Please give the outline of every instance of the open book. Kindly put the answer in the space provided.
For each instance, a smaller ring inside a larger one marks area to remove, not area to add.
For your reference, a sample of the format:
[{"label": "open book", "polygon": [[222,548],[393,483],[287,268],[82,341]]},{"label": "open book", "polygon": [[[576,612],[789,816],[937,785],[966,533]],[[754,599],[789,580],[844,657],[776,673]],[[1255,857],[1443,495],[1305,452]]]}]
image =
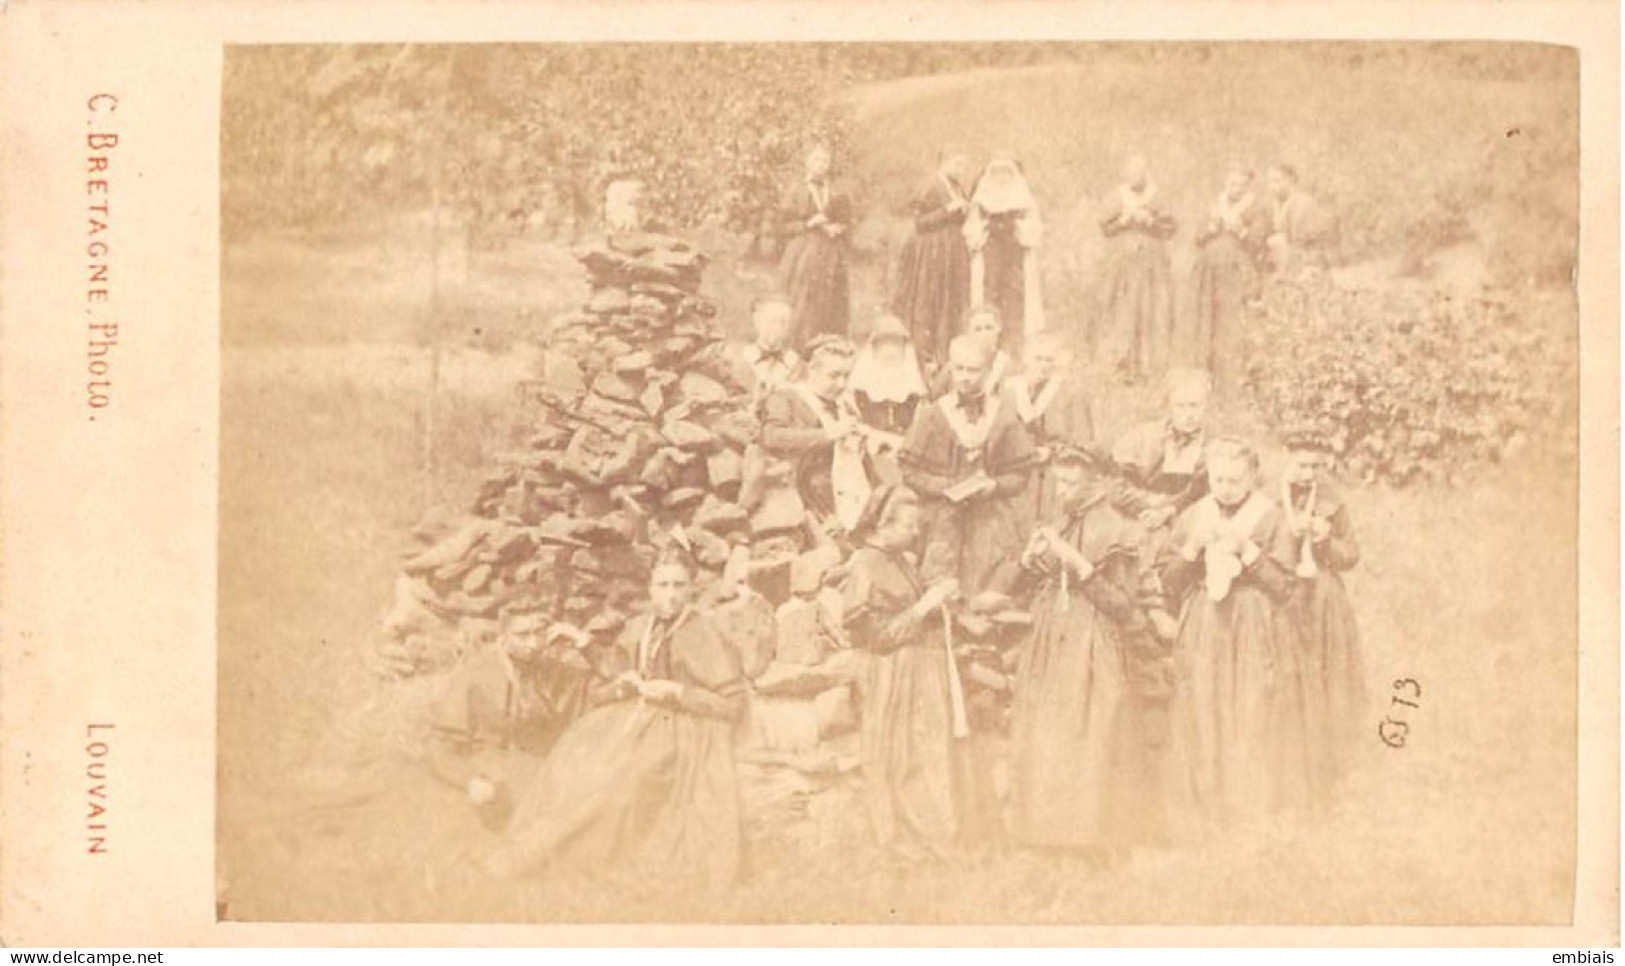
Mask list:
[{"label": "open book", "polygon": [[970,499],[993,491],[996,486],[995,481],[979,468],[978,470],[944,490],[943,494],[945,498],[955,503],[960,503]]}]

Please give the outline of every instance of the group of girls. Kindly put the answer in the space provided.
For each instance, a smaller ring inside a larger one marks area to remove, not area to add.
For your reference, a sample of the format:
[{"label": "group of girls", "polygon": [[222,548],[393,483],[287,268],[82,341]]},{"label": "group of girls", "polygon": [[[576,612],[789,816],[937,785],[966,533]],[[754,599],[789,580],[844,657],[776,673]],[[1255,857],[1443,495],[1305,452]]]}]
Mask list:
[{"label": "group of girls", "polygon": [[[844,643],[865,656],[859,689],[861,771],[871,844],[910,863],[950,861],[1006,848],[1072,851],[1106,863],[1136,847],[1190,841],[1245,822],[1310,812],[1324,804],[1346,768],[1364,699],[1358,635],[1342,576],[1360,557],[1346,505],[1325,477],[1331,449],[1312,429],[1284,429],[1285,464],[1275,485],[1264,485],[1254,444],[1209,432],[1210,374],[1189,368],[1169,372],[1166,415],[1134,428],[1108,446],[1096,438],[1090,398],[1063,338],[1036,332],[1016,355],[1001,346],[1002,316],[993,306],[974,305],[930,380],[903,319],[880,317],[861,351],[837,335],[789,348],[795,297],[769,296],[755,304],[752,342],[738,347],[741,378],[759,395],[765,445],[794,457],[795,486],[812,514],[826,519],[844,558],[831,562]],[[616,673],[553,748],[481,866],[491,875],[520,876],[561,869],[618,870],[726,887],[748,878],[734,740],[751,691],[739,644],[720,631],[695,594],[704,573],[678,552],[663,552],[651,569],[648,610],[625,629]],[[950,626],[957,611],[991,592],[1030,612],[1033,624],[1010,679],[1013,712],[997,775],[976,758]],[[859,455],[857,484],[842,483],[840,453],[850,444]]]},{"label": "group of girls", "polygon": [[[1303,189],[1291,165],[1275,165],[1262,180],[1246,167],[1233,169],[1194,234],[1195,254],[1186,285],[1175,291],[1169,245],[1179,225],[1143,156],[1128,158],[1121,182],[1098,205],[1106,252],[1098,290],[1098,324],[1086,334],[1097,370],[1129,383],[1157,377],[1174,365],[1207,369],[1225,392],[1234,386],[1244,308],[1265,271],[1295,272],[1318,263],[1335,231],[1324,212]],[[889,310],[901,320],[928,371],[946,367],[948,346],[965,311],[976,304],[993,307],[1005,328],[1004,345],[1019,357],[1027,334],[1046,328],[1039,265],[1045,221],[1020,163],[1008,152],[996,152],[972,181],[969,155],[958,147],[941,150],[936,171],[914,192],[909,211],[913,224],[890,286]],[[834,178],[831,151],[819,144],[807,154],[804,176],[785,195],[775,222],[783,247],[776,283],[790,298],[798,344],[823,335],[851,336],[848,235],[858,216]]]}]

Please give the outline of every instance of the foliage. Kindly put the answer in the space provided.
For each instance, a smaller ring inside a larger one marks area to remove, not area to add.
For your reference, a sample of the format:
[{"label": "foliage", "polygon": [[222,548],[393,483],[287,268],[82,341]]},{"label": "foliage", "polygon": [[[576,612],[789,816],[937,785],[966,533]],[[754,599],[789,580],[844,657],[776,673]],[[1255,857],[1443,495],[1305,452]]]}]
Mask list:
[{"label": "foliage", "polygon": [[1453,473],[1511,456],[1536,438],[1569,446],[1576,426],[1577,357],[1573,303],[1565,297],[1484,295],[1467,299],[1414,287],[1367,290],[1341,289],[1323,279],[1272,282],[1250,318],[1248,385],[1264,416],[1280,430],[1312,424],[1328,436],[1343,467],[1362,479],[1402,485],[1416,481],[1450,479]]},{"label": "foliage", "polygon": [[635,176],[648,182],[648,213],[678,227],[717,222],[737,230],[753,230],[777,194],[779,179],[815,138],[841,143],[840,111],[826,88],[838,75],[815,64],[825,52],[807,46],[782,50],[769,45],[496,45],[242,49],[228,57],[223,139],[228,147],[222,174],[227,228],[314,227],[355,216],[425,208],[438,201],[463,225],[486,240],[540,217],[569,228],[593,216],[608,180]]},{"label": "foliage", "polygon": [[1490,276],[1508,285],[1543,287],[1571,287],[1578,258],[1579,191],[1575,174],[1579,168],[1578,128],[1571,118],[1545,127],[1531,125],[1509,128],[1502,137],[1491,139],[1484,164],[1468,190],[1475,196],[1476,229],[1488,251]]},{"label": "foliage", "polygon": [[[485,248],[537,223],[571,234],[594,216],[608,180],[633,175],[649,182],[652,213],[680,230],[710,223],[754,235],[809,141],[855,142],[861,133],[852,110],[860,88],[877,81],[1064,64],[1078,79],[1057,88],[1034,72],[1010,72],[991,110],[922,140],[885,128],[907,155],[903,166],[870,164],[864,153],[898,153],[893,146],[852,143],[847,172],[870,180],[870,209],[896,207],[886,191],[908,191],[937,144],[953,139],[977,147],[1013,147],[1027,160],[1047,203],[1105,191],[1125,150],[1142,141],[1180,209],[1202,210],[1226,161],[1292,161],[1341,219],[1346,259],[1390,255],[1404,238],[1424,256],[1430,240],[1460,234],[1472,191],[1436,196],[1468,137],[1489,138],[1477,101],[1494,104],[1494,135],[1538,116],[1551,137],[1504,139],[1478,173],[1497,199],[1543,204],[1549,177],[1577,147],[1573,117],[1503,99],[1507,81],[1573,87],[1572,59],[1533,45],[1415,44],[1160,44],[1120,43],[945,43],[360,45],[234,47],[225,59],[222,142],[223,224],[232,233],[264,228],[326,228],[439,206]],[[1034,125],[1010,100],[1061,107],[1051,123]],[[1035,135],[1065,151],[1057,160],[1042,157],[1055,149],[1025,144]],[[1536,220],[1558,228],[1563,210],[1560,204]],[[964,115],[951,97],[936,106],[945,115]],[[1473,228],[1497,236],[1519,226],[1480,225]],[[1274,94],[1284,83],[1301,95],[1284,101]],[[1107,117],[1091,104],[1102,95],[1112,104]],[[1407,136],[1412,124],[1428,125],[1428,137]],[[1210,81],[1216,70],[1229,79],[1216,91]]]},{"label": "foliage", "polygon": [[1433,253],[1463,241],[1478,240],[1485,254],[1487,276],[1497,284],[1512,287],[1558,288],[1572,285],[1578,250],[1578,133],[1573,115],[1540,125],[1512,125],[1481,138],[1473,168],[1446,182],[1417,208],[1404,232],[1403,269],[1420,273]]}]

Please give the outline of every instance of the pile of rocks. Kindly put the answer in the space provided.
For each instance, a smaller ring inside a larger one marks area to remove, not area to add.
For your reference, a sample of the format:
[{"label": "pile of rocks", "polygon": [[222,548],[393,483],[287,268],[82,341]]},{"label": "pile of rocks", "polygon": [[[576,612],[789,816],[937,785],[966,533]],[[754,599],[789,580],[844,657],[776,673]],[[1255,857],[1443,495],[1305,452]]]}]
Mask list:
[{"label": "pile of rocks", "polygon": [[[591,292],[583,307],[552,320],[546,332],[548,376],[524,385],[524,445],[500,456],[467,512],[455,518],[438,513],[417,530],[397,580],[395,602],[384,620],[380,662],[392,675],[409,676],[446,669],[494,646],[511,615],[522,614],[553,644],[587,653],[611,645],[644,596],[649,568],[660,549],[673,544],[686,548],[707,572],[707,607],[737,644],[759,695],[778,708],[750,725],[759,745],[799,752],[852,725],[850,682],[855,673],[831,610],[837,599],[822,582],[839,560],[832,547],[812,545],[802,506],[776,486],[753,445],[759,430],[754,401],[727,353],[715,305],[698,291],[706,257],[678,237],[625,232],[576,254],[587,273]],[[801,573],[802,594],[792,594],[792,573]]]},{"label": "pile of rocks", "polygon": [[720,570],[751,535],[749,516],[738,503],[745,451],[758,431],[755,417],[727,371],[714,304],[698,293],[705,257],[676,237],[630,233],[577,253],[588,273],[592,294],[581,309],[552,320],[547,335],[552,363],[547,378],[523,386],[529,417],[524,447],[501,455],[466,515],[452,521],[439,514],[417,530],[420,543],[403,562],[397,606],[385,620],[385,633],[401,645],[392,656],[392,669],[405,674],[440,664],[447,656],[442,626],[456,624],[456,647],[478,642],[504,611],[536,611],[563,626],[588,635],[614,635],[625,621],[628,605],[642,593],[648,567],[661,546],[674,541],[690,549],[702,565]]}]

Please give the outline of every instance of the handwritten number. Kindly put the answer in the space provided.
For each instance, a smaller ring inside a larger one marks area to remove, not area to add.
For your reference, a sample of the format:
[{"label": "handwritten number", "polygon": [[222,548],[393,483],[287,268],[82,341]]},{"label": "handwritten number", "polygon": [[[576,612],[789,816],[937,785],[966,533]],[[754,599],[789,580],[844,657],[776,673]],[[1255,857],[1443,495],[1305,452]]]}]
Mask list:
[{"label": "handwritten number", "polygon": [[[1401,748],[1405,746],[1409,730],[1408,722],[1394,719],[1391,712],[1377,727],[1378,737],[1391,748]],[[1406,678],[1393,680],[1392,690],[1402,693],[1409,689],[1414,700],[1407,700],[1396,694],[1391,698],[1391,707],[1403,706],[1418,710],[1422,690],[1419,683],[1415,679]]]}]

